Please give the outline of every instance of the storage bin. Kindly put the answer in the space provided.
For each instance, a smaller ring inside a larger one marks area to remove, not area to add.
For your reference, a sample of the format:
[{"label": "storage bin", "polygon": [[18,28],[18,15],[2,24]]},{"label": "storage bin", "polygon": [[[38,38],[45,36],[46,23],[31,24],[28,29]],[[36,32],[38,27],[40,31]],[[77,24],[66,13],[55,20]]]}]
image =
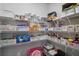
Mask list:
[{"label": "storage bin", "polygon": [[60,26],[61,31],[67,31],[67,26],[62,26],[61,28]]},{"label": "storage bin", "polygon": [[79,14],[79,6],[78,6],[75,8],[77,14],[78,12]]},{"label": "storage bin", "polygon": [[68,16],[76,13],[75,10],[75,8],[72,8],[70,9],[66,11],[65,10],[65,15]]},{"label": "storage bin", "polygon": [[78,32],[79,32],[79,25],[75,25],[75,31]]},{"label": "storage bin", "polygon": [[16,31],[16,26],[14,26],[7,24],[9,25],[1,25],[1,31]]},{"label": "storage bin", "polygon": [[16,38],[16,43],[25,42],[31,41],[30,40],[30,36],[28,35],[17,35]]},{"label": "storage bin", "polygon": [[74,32],[75,30],[74,25],[69,25],[67,29],[68,32]]}]

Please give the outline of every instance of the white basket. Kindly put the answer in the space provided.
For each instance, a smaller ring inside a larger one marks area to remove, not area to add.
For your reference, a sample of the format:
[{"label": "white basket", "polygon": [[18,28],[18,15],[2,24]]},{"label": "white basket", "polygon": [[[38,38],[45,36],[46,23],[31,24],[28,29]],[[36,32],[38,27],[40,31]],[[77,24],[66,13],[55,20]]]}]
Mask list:
[{"label": "white basket", "polygon": [[74,25],[69,25],[67,31],[70,32],[74,32],[74,28],[75,30]]},{"label": "white basket", "polygon": [[75,28],[76,32],[79,32],[79,25],[75,25]]},{"label": "white basket", "polygon": [[16,31],[16,26],[8,25],[1,25],[1,29],[0,30],[3,31]]}]

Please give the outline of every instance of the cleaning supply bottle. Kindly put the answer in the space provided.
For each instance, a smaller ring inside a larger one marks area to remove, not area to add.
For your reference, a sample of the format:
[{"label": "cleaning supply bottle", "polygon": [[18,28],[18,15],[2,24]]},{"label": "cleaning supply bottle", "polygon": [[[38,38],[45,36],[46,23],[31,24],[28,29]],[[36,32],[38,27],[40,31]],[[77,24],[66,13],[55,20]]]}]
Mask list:
[{"label": "cleaning supply bottle", "polygon": [[71,45],[72,45],[73,41],[72,37],[69,37],[68,40],[68,44]]},{"label": "cleaning supply bottle", "polygon": [[74,41],[75,43],[79,43],[79,37],[77,33],[75,36],[75,40]]}]

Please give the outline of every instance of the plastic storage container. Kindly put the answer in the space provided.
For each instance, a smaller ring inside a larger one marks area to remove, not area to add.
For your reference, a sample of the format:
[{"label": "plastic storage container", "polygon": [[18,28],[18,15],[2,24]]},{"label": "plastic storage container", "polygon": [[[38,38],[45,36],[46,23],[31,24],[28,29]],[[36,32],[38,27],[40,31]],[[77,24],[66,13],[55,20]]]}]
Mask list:
[{"label": "plastic storage container", "polygon": [[25,42],[31,41],[30,40],[30,36],[28,35],[17,35],[16,38],[16,43]]}]

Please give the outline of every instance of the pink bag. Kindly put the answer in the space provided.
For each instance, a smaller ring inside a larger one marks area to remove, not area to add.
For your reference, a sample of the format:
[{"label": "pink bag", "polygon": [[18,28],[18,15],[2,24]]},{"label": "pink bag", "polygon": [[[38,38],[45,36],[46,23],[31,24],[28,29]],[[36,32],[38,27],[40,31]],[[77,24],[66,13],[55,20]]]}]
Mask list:
[{"label": "pink bag", "polygon": [[42,56],[43,54],[43,49],[40,47],[35,47],[37,48],[32,48],[26,51],[25,55],[30,56]]}]

